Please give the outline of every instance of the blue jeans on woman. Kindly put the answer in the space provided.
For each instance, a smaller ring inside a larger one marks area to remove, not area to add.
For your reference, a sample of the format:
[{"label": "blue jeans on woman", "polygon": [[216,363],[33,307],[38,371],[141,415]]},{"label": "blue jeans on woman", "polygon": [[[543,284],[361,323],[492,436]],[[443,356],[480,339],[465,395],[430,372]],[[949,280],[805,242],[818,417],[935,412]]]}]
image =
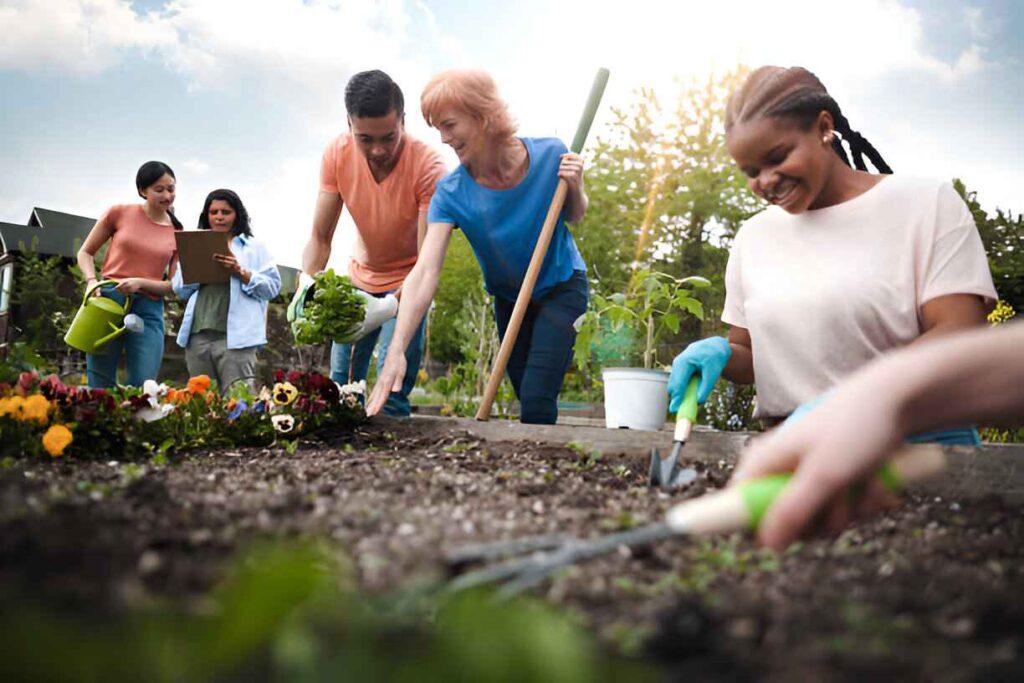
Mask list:
[{"label": "blue jeans on woman", "polygon": [[[330,376],[333,381],[343,384],[367,379],[370,361],[379,340],[380,344],[376,367],[379,374],[383,365],[396,325],[396,318],[391,318],[380,328],[353,344],[332,343]],[[415,385],[422,358],[426,321],[425,315],[405,352],[407,367],[401,391],[391,392],[382,410],[383,414],[394,417],[409,417],[411,413],[411,405],[408,397]],[[373,295],[380,297],[395,290]]]},{"label": "blue jeans on woman", "polygon": [[[92,388],[110,388],[117,385],[117,371],[123,350],[126,356],[126,386],[140,386],[148,379],[157,379],[163,356],[165,327],[163,314],[164,306],[163,298],[154,300],[140,293],[132,296],[130,311],[140,317],[144,324],[144,329],[137,333],[126,331],[108,343],[101,354],[86,354],[88,384]],[[123,305],[126,297],[111,286],[103,286],[102,295]]]},{"label": "blue jeans on woman", "polygon": [[[507,373],[520,404],[520,422],[536,424],[555,424],[558,415],[557,398],[572,358],[576,334],[574,323],[586,310],[589,297],[589,285],[584,271],[574,271],[570,279],[555,286],[541,297],[529,303],[507,365]],[[516,302],[495,297],[494,312],[500,336],[504,338]]]}]

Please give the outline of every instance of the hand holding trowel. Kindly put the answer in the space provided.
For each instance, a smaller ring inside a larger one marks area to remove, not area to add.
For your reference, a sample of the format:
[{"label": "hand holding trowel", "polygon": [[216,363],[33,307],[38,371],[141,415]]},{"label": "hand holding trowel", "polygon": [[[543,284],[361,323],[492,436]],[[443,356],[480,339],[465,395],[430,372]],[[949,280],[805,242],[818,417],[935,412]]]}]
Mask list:
[{"label": "hand holding trowel", "polygon": [[697,420],[698,404],[697,398],[700,374],[696,372],[691,376],[686,388],[683,399],[677,411],[673,445],[670,455],[663,459],[657,447],[652,448],[649,472],[649,486],[667,488],[682,486],[695,480],[698,474],[694,468],[680,468],[679,463],[680,453],[688,438],[693,425]]}]

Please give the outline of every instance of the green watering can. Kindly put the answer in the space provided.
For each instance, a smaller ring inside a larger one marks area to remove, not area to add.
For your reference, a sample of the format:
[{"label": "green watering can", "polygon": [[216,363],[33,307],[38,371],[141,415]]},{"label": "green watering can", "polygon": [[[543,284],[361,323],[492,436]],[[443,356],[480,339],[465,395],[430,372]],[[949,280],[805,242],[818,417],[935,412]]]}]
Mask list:
[{"label": "green watering can", "polygon": [[98,288],[110,284],[116,284],[117,280],[101,280],[86,290],[82,304],[75,316],[64,338],[68,345],[85,353],[94,354],[102,353],[105,345],[127,331],[140,332],[143,326],[141,318],[128,312],[131,305],[131,297],[127,296],[123,306],[113,299],[105,297],[91,297],[92,293]]}]

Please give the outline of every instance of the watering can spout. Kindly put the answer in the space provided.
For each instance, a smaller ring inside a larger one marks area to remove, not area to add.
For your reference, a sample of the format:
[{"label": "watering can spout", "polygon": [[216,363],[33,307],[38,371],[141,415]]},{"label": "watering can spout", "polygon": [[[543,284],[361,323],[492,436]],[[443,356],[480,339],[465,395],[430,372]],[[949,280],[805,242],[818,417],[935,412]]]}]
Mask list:
[{"label": "watering can spout", "polygon": [[97,348],[105,345],[125,332],[126,332],[128,328],[124,326],[120,327],[115,326],[113,323],[108,323],[112,329],[112,332],[94,342],[94,344]]}]

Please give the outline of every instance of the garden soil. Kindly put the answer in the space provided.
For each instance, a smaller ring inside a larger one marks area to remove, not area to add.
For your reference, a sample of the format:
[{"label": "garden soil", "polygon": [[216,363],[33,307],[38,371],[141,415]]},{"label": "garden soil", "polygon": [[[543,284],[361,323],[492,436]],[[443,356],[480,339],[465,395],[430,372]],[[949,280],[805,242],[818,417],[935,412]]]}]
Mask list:
[{"label": "garden soil", "polygon": [[[554,532],[593,536],[660,519],[671,504],[725,484],[731,472],[726,462],[698,463],[699,479],[671,496],[645,487],[646,463],[636,456],[597,456],[584,450],[535,441],[487,442],[443,421],[425,429],[413,423],[368,426],[301,447],[292,455],[279,448],[199,453],[161,467],[110,462],[8,461],[0,476],[0,586],[58,609],[110,618],[164,597],[185,605],[201,600],[221,577],[234,554],[258,536],[330,538],[352,558],[365,591],[376,594],[410,582],[437,582],[446,579],[445,553],[463,544]],[[996,496],[959,500],[911,494],[903,508],[830,539],[807,542],[779,556],[758,550],[746,536],[671,540],[650,549],[618,553],[574,567],[544,584],[534,595],[575,614],[608,650],[653,662],[673,680],[853,680],[873,678],[916,680],[1024,680],[1024,517]]]}]

